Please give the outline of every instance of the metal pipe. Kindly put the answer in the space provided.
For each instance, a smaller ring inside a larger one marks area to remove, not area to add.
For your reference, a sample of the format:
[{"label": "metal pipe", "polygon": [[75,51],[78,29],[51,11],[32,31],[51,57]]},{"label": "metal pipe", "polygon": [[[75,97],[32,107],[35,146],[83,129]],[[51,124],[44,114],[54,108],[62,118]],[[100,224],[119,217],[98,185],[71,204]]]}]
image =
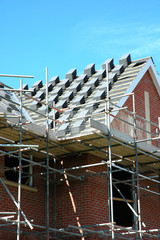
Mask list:
[{"label": "metal pipe", "polygon": [[144,120],[144,121],[149,123],[155,126],[159,126],[157,124],[147,119],[143,118],[143,117],[136,114],[135,113],[137,119],[138,118]]},{"label": "metal pipe", "polygon": [[19,118],[21,116],[15,115],[10,115],[4,114],[0,114],[0,117],[13,118]]},{"label": "metal pipe", "polygon": [[140,140],[136,140],[132,142],[127,142],[130,144],[134,143],[138,143],[148,141],[160,139],[160,136],[153,138],[149,138]]},{"label": "metal pipe", "polygon": [[[156,130],[156,135],[158,138],[160,131],[159,133],[159,129],[157,127]],[[159,148],[159,142],[157,138],[157,148]]]},{"label": "metal pipe", "polygon": [[33,90],[19,89],[8,89],[0,88],[0,92],[1,90],[4,91],[8,91],[21,92],[33,92]]},{"label": "metal pipe", "polygon": [[[64,231],[63,229],[59,229],[51,228],[50,226],[49,231],[51,231],[61,233],[67,234],[80,237],[83,235],[79,234],[71,232]],[[44,226],[33,224],[33,226],[39,228],[46,229],[46,227]]]},{"label": "metal pipe", "polygon": [[115,97],[111,97],[110,96],[109,101],[113,99],[117,99],[120,98],[120,99],[124,97],[131,96],[133,95],[133,93],[129,93],[127,94],[119,95]]},{"label": "metal pipe", "polygon": [[[138,153],[137,142],[135,140],[135,147],[136,163],[136,173],[137,189],[136,195],[137,199],[137,204],[138,216],[137,218],[138,222],[139,236],[141,240],[142,238],[142,232],[141,234],[142,226],[141,216],[140,199],[140,192],[139,175],[139,170],[138,157]],[[138,138],[137,137],[136,124],[136,116],[135,101],[135,97],[134,93],[132,97],[133,103],[133,108],[134,124],[134,139]]]},{"label": "metal pipe", "polygon": [[[80,227],[69,225],[69,228],[71,228],[75,229],[80,230],[80,229],[86,232],[88,232],[92,234],[96,234],[101,235],[105,237],[111,236],[111,234],[110,233],[106,233],[106,232],[101,230],[99,231],[94,230],[85,228],[84,227]],[[123,239],[127,239],[121,236],[119,236],[119,238]]]},{"label": "metal pipe", "polygon": [[[128,169],[126,169],[122,167],[115,165],[117,164],[112,163],[113,166],[119,169],[123,170],[132,174],[137,174],[135,172]],[[160,183],[160,181],[154,179],[143,175],[142,174],[138,174],[138,176],[144,178],[142,179],[147,179],[154,182],[159,183]],[[107,163],[107,162],[106,161],[106,163]]]},{"label": "metal pipe", "polygon": [[[136,187],[135,174],[130,175],[132,176],[132,180],[131,178],[132,183],[131,188],[132,186],[132,194],[133,204],[133,208],[134,208],[136,212],[138,212],[137,208],[136,195]],[[136,229],[138,230],[137,216],[134,215],[133,217],[133,221]],[[134,173],[134,170],[132,167],[133,171]]]},{"label": "metal pipe", "polygon": [[[108,112],[107,116],[108,132],[108,153],[109,165],[107,165],[107,169],[109,170],[109,193],[110,197],[109,202],[109,214],[111,218],[111,228],[112,238],[113,240],[115,239],[114,232],[114,218],[113,201],[113,192],[112,171],[112,163],[111,146],[111,136],[110,132],[111,128],[110,123],[110,112]],[[107,87],[107,108],[110,109],[109,87],[108,70],[108,64],[106,64],[106,71]]]},{"label": "metal pipe", "polygon": [[[19,170],[18,187],[18,205],[17,222],[18,222],[17,225],[17,240],[21,239],[20,238],[20,224],[21,208],[21,186],[22,170],[22,155],[21,151],[22,139],[22,124],[21,126],[22,122],[22,92],[20,92],[20,115],[19,122],[20,126],[19,127],[19,144],[20,142],[19,147],[20,147],[19,150],[20,150],[19,155]],[[23,81],[24,80],[20,79],[20,87],[21,91],[23,87]]]},{"label": "metal pipe", "polygon": [[[160,231],[160,229],[152,229],[150,230],[142,230],[142,233],[149,233],[156,232]],[[123,233],[121,233],[122,235],[129,234],[135,234],[136,232],[136,230],[131,229],[133,230]],[[155,236],[159,238],[159,236],[157,235]],[[153,234],[152,236],[154,236]]]},{"label": "metal pipe", "polygon": [[10,214],[8,215],[12,214],[13,214],[13,215],[17,213],[18,212],[0,212],[0,215],[6,215]]},{"label": "metal pipe", "polygon": [[10,77],[23,78],[34,78],[34,76],[18,75],[14,75],[6,74],[0,74],[0,77]]},{"label": "metal pipe", "polygon": [[[107,185],[108,189],[107,187],[108,197],[108,206],[109,218],[109,222],[112,223],[111,216],[111,204],[110,189],[110,177],[109,179],[110,175],[110,171],[108,167],[107,168]],[[109,85],[108,76],[108,66],[106,63],[106,71],[107,87],[107,97],[109,100],[109,87],[108,83]],[[106,125],[108,125],[109,124],[107,116],[109,115],[106,114],[106,110],[105,113],[105,117]],[[107,108],[107,103],[110,103],[108,102],[110,101],[106,102],[105,107],[105,111]],[[112,229],[112,225],[111,224],[110,229]],[[109,135],[108,137],[106,135],[107,140],[108,139]],[[109,151],[108,153],[108,158],[109,156]],[[109,134],[110,136],[110,132],[109,130]]]},{"label": "metal pipe", "polygon": [[[56,174],[54,171],[54,227],[55,229],[57,224],[56,223],[56,204],[57,206],[56,201]],[[54,168],[56,168],[56,158],[54,158]],[[54,232],[54,236],[56,239],[56,232]]]},{"label": "metal pipe", "polygon": [[49,126],[48,111],[49,113],[48,104],[48,69],[46,66],[46,117],[47,115],[46,122],[46,146],[47,150],[46,163],[46,184],[47,192],[46,190],[47,197],[46,195],[47,199],[47,212],[46,210],[47,217],[46,215],[47,221],[46,231],[47,235],[47,240],[49,240],[50,236],[49,231],[49,153],[48,155],[49,151]]},{"label": "metal pipe", "polygon": [[[31,186],[32,188],[33,184],[33,164],[29,164],[29,186]],[[30,160],[33,160],[33,156],[31,154],[30,156]]]},{"label": "metal pipe", "polygon": [[95,227],[108,226],[108,227],[112,224],[110,223],[102,223],[98,224],[88,225],[84,225],[80,226],[85,228],[86,227]]},{"label": "metal pipe", "polygon": [[[105,125],[107,125],[107,114],[105,114],[105,120]],[[107,102],[105,102],[105,113],[107,112]]]},{"label": "metal pipe", "polygon": [[[52,232],[62,233],[73,236],[81,237],[81,235],[76,233],[70,232],[68,232],[63,229],[61,229],[49,228],[49,231]],[[4,224],[0,224],[0,228],[4,226],[10,225],[14,225],[15,223],[15,221],[11,220],[9,220],[7,221],[11,223]],[[44,226],[33,224],[32,223],[33,227],[42,229],[46,229],[46,227]],[[27,224],[23,221],[22,221],[19,223],[24,225]],[[12,230],[14,231],[13,228]],[[45,233],[47,232],[42,232]],[[36,234],[38,233],[33,233]]]},{"label": "metal pipe", "polygon": [[136,211],[135,211],[131,205],[130,203],[129,205],[129,203],[120,190],[116,185],[116,184],[113,183],[113,185],[121,196],[123,198],[127,205],[129,207],[136,217],[138,217],[138,215]]},{"label": "metal pipe", "polygon": [[107,164],[103,162],[101,162],[99,163],[91,164],[79,166],[69,168],[63,169],[61,170],[63,174],[64,171],[75,170],[81,169],[85,168],[98,166]]},{"label": "metal pipe", "polygon": [[102,231],[96,231],[91,229],[87,229],[83,227],[80,227],[69,225],[69,228],[71,228],[79,230],[80,229],[84,231],[89,232],[93,234],[96,234],[106,236],[110,236],[110,234],[105,233]]},{"label": "metal pipe", "polygon": [[[25,149],[11,151],[9,152],[4,152],[1,154],[0,155],[1,156],[9,155],[14,153],[18,153],[19,151],[23,152],[21,151],[26,151],[30,149],[31,148],[23,148]],[[0,150],[0,152],[1,152],[1,151]]]},{"label": "metal pipe", "polygon": [[11,222],[13,223],[0,224],[0,228],[2,229],[2,227],[11,226],[9,225],[14,225],[15,223],[16,222]]},{"label": "metal pipe", "polygon": [[129,107],[120,107],[122,108],[112,109],[113,110],[108,109],[104,110],[108,113],[109,110],[109,112],[113,112],[126,109]]},{"label": "metal pipe", "polygon": [[[19,148],[24,147],[31,147],[29,148],[34,147],[39,147],[39,145],[29,145],[25,144],[27,145],[23,144],[19,143],[21,144],[0,144],[0,147],[21,147]],[[20,125],[20,129],[22,126],[23,125]],[[21,153],[21,148],[20,151]],[[21,141],[20,140],[20,142],[21,142]]]}]

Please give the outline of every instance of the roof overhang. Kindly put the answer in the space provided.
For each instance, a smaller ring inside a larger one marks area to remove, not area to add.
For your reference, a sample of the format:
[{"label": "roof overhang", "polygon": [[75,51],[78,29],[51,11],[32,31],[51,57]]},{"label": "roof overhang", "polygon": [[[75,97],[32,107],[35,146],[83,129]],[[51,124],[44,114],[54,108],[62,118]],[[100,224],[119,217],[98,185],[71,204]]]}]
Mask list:
[{"label": "roof overhang", "polygon": [[[160,97],[160,79],[158,74],[153,63],[152,59],[150,58],[149,58],[142,69],[141,70],[137,76],[127,90],[125,94],[127,94],[132,93],[140,81],[147,71],[149,71],[150,74],[152,78],[154,84],[159,95]],[[122,107],[128,98],[130,96],[125,97],[121,98],[118,104],[116,104],[120,107]]]}]

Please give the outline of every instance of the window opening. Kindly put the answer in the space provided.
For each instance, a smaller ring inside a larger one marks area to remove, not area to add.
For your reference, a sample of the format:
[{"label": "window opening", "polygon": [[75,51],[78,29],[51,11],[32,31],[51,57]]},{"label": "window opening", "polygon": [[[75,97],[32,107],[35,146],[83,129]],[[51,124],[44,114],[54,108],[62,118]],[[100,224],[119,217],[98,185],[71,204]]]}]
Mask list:
[{"label": "window opening", "polygon": [[[133,225],[133,213],[126,203],[120,194],[114,186],[113,189],[113,206],[114,216],[114,220],[116,223],[116,224],[121,226],[128,227]],[[131,174],[127,172],[123,171],[115,170],[117,169],[113,168],[113,175],[112,173],[113,179],[113,183],[116,182],[116,185],[123,195],[127,200],[131,200],[129,202],[133,208],[133,204],[132,202],[133,198],[132,193],[132,188],[130,185],[126,184],[125,185],[125,180],[131,180]],[[120,181],[124,181],[123,183]]]},{"label": "window opening", "polygon": [[[11,157],[6,155],[5,158],[5,176],[7,180],[12,181],[18,183],[19,172],[18,168],[19,164],[19,159],[15,157],[11,156]],[[25,185],[30,186],[31,181],[30,180],[29,174],[31,170],[31,167],[29,163],[23,160],[22,161],[22,175],[21,183]]]}]

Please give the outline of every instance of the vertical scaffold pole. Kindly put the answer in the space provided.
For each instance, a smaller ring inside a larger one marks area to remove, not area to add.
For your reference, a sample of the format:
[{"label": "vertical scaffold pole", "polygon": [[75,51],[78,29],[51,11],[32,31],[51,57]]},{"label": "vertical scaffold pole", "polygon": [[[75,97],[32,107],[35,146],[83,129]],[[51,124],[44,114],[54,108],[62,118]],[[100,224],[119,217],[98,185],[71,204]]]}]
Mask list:
[{"label": "vertical scaffold pole", "polygon": [[47,153],[47,158],[46,160],[47,168],[46,172],[47,170],[46,176],[47,174],[46,179],[47,177],[46,181],[47,187],[46,185],[47,189],[47,213],[46,211],[47,215],[46,217],[47,219],[47,240],[49,240],[49,120],[48,115],[49,111],[48,106],[48,69],[46,66],[46,117],[47,115],[46,124],[46,137]]},{"label": "vertical scaffold pole", "polygon": [[137,202],[138,218],[138,226],[139,234],[139,238],[142,239],[142,224],[141,215],[140,200],[140,189],[139,176],[139,172],[138,157],[137,144],[136,140],[137,140],[136,122],[136,116],[135,101],[135,96],[133,93],[132,97],[133,95],[133,106],[134,122],[134,132],[135,146],[136,162],[136,173],[137,189]]},{"label": "vertical scaffold pole", "polygon": [[113,204],[113,192],[112,175],[112,164],[111,149],[111,145],[110,126],[110,113],[109,108],[110,110],[109,95],[109,89],[108,72],[108,64],[106,64],[106,71],[107,87],[107,108],[108,112],[107,116],[108,116],[107,120],[108,130],[108,158],[109,166],[108,164],[109,174],[109,191],[108,190],[109,196],[109,217],[111,221],[111,227],[112,239],[116,239],[114,237],[114,221]]},{"label": "vertical scaffold pole", "polygon": [[[54,172],[54,227],[56,230],[56,172]],[[54,167],[56,170],[56,158],[54,158]],[[54,236],[56,239],[56,232],[54,232]]]},{"label": "vertical scaffold pole", "polygon": [[[136,181],[135,177],[136,177],[134,173],[133,173],[132,174],[132,195],[133,203],[133,207],[137,214],[138,211],[137,208],[137,198],[136,185]],[[136,231],[138,231],[138,225],[137,216],[134,214],[133,218],[134,224]],[[135,171],[134,167],[133,170],[132,168],[133,172],[135,172]],[[138,238],[138,235],[137,236]]]},{"label": "vertical scaffold pole", "polygon": [[[55,114],[56,112],[54,108],[53,111],[53,118],[54,122],[53,120],[53,125],[54,133],[56,130],[56,121],[55,123],[56,118]],[[53,106],[55,109],[55,101],[53,101]]]},{"label": "vertical scaffold pole", "polygon": [[[21,185],[22,169],[22,154],[20,150],[19,155],[19,170],[18,187],[18,208],[17,225],[17,240],[21,239],[20,238],[20,223],[21,207]],[[19,127],[19,140],[20,146],[22,143],[22,92],[21,90],[20,92],[20,110]],[[20,79],[20,89],[22,90],[23,88],[23,81],[24,80]],[[21,146],[20,148],[21,151]]]}]

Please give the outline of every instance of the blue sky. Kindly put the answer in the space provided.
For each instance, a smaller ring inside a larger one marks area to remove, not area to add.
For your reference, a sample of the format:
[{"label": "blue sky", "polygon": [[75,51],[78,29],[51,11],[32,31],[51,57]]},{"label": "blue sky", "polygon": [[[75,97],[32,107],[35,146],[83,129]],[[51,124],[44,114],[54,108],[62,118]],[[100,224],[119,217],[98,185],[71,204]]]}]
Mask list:
[{"label": "blue sky", "polygon": [[[82,1],[71,0],[0,0],[0,7],[1,11],[0,18],[0,73],[9,74],[34,75],[34,80],[26,79],[22,80],[31,86],[34,82],[41,79],[45,84],[45,68],[48,67],[48,74],[50,79],[53,76],[59,75],[61,79],[65,78],[65,74],[72,68],[77,68],[77,75],[82,74],[85,67],[89,64],[95,62],[97,70],[101,69],[102,63],[109,58],[113,58],[116,65],[123,54],[130,53],[132,60],[149,56],[152,56],[156,66],[157,71],[160,72],[160,55],[159,51],[160,47],[160,0],[136,0],[132,1],[122,0],[116,0],[112,1],[104,0],[80,0]],[[19,87],[19,80],[14,78],[2,78],[1,76],[0,81],[15,88]]]}]

